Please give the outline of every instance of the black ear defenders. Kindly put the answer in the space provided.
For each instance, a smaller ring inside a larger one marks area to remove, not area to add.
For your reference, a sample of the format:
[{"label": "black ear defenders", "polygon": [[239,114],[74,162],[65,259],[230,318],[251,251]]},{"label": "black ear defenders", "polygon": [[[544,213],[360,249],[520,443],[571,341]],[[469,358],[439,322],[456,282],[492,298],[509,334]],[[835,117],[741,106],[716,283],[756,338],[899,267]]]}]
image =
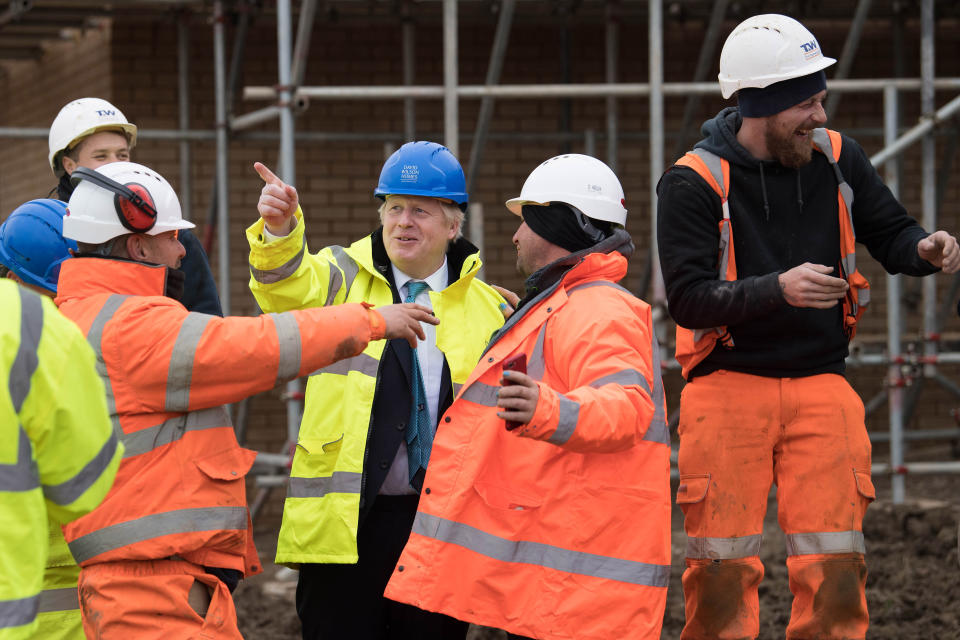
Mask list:
[{"label": "black ear defenders", "polygon": [[607,235],[604,231],[593,225],[589,217],[577,208],[571,205],[567,205],[574,214],[578,224],[587,237],[591,240],[594,245],[603,240]]},{"label": "black ear defenders", "polygon": [[114,203],[115,211],[119,220],[124,227],[134,233],[145,233],[154,227],[157,217],[157,212],[155,204],[149,192],[144,186],[137,183],[121,184],[94,170],[78,166],[71,174],[71,181],[75,186],[82,180],[86,180],[98,186],[114,193]]}]

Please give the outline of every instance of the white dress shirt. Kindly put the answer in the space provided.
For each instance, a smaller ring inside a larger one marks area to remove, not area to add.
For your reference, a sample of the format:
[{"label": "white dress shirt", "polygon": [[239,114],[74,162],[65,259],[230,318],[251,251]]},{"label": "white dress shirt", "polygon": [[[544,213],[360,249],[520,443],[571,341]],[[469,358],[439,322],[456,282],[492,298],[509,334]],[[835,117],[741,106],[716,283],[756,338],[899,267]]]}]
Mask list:
[{"label": "white dress shirt", "polygon": [[[427,339],[418,341],[416,351],[422,375],[429,413],[430,422],[435,434],[438,417],[439,397],[444,361],[444,356],[436,345],[436,326],[421,322]],[[379,493],[383,495],[415,495],[416,491],[409,485],[409,471],[406,442],[404,437]],[[448,270],[446,256],[439,270],[422,280],[429,285],[429,289],[424,291],[415,299],[416,303],[432,309],[432,304],[429,297],[429,291],[440,291],[446,288],[448,281]],[[395,265],[391,265],[393,276],[402,301],[407,297],[407,284],[415,279],[398,269]],[[404,416],[405,422],[410,416]]]}]

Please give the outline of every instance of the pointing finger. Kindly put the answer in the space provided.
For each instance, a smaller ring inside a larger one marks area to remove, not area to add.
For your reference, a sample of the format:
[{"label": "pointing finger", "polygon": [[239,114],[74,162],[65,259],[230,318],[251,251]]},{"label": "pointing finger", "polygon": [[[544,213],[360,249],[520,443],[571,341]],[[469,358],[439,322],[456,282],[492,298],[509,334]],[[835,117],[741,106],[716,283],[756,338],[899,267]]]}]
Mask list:
[{"label": "pointing finger", "polygon": [[254,162],[254,168],[263,181],[270,184],[282,185],[283,183],[267,166],[259,162]]}]

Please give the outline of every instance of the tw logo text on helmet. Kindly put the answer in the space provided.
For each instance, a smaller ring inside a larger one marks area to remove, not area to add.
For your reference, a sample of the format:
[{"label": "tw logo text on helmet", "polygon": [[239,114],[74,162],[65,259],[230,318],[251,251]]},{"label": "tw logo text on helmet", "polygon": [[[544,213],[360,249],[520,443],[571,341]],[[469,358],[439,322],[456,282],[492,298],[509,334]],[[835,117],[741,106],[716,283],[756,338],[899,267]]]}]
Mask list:
[{"label": "tw logo text on helmet", "polygon": [[95,113],[99,116],[115,116],[117,112],[113,110],[97,110]]}]

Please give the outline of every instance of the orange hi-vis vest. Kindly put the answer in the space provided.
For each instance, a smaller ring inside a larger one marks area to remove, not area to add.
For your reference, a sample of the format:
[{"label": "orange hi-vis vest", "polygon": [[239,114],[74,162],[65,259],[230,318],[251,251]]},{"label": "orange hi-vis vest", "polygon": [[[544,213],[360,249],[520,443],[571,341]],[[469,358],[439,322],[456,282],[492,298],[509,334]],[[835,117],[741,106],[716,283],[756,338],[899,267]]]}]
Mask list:
[{"label": "orange hi-vis vest", "polygon": [[57,302],[62,313],[79,325],[97,356],[97,371],[104,383],[113,429],[126,448],[114,485],[99,507],[63,528],[70,550],[80,567],[107,562],[177,558],[199,565],[235,569],[249,576],[260,571],[251,531],[244,479],[257,453],[239,446],[223,403],[232,403],[361,352],[376,335],[369,312],[360,304],[248,317],[220,317],[187,311],[182,305],[164,295],[167,267],[129,261],[80,257],[65,262],[60,274]]},{"label": "orange hi-vis vest", "polygon": [[[856,326],[870,298],[869,283],[856,268],[855,234],[852,215],[853,191],[842,175],[837,162],[841,154],[842,137],[837,131],[817,127],[812,133],[814,148],[825,155],[833,168],[838,184],[838,202],[840,241],[839,273],[850,285],[843,303],[844,332],[850,340],[856,334]],[[728,161],[705,149],[697,148],[681,157],[674,165],[692,168],[721,198],[722,216],[719,225],[718,273],[722,281],[735,281],[737,276],[732,227],[728,203],[730,179],[730,170]],[[678,325],[676,332],[676,359],[681,364],[683,377],[688,380],[690,372],[712,352],[718,342],[726,348],[734,348],[734,340],[726,326],[702,329],[688,329]]]}]

